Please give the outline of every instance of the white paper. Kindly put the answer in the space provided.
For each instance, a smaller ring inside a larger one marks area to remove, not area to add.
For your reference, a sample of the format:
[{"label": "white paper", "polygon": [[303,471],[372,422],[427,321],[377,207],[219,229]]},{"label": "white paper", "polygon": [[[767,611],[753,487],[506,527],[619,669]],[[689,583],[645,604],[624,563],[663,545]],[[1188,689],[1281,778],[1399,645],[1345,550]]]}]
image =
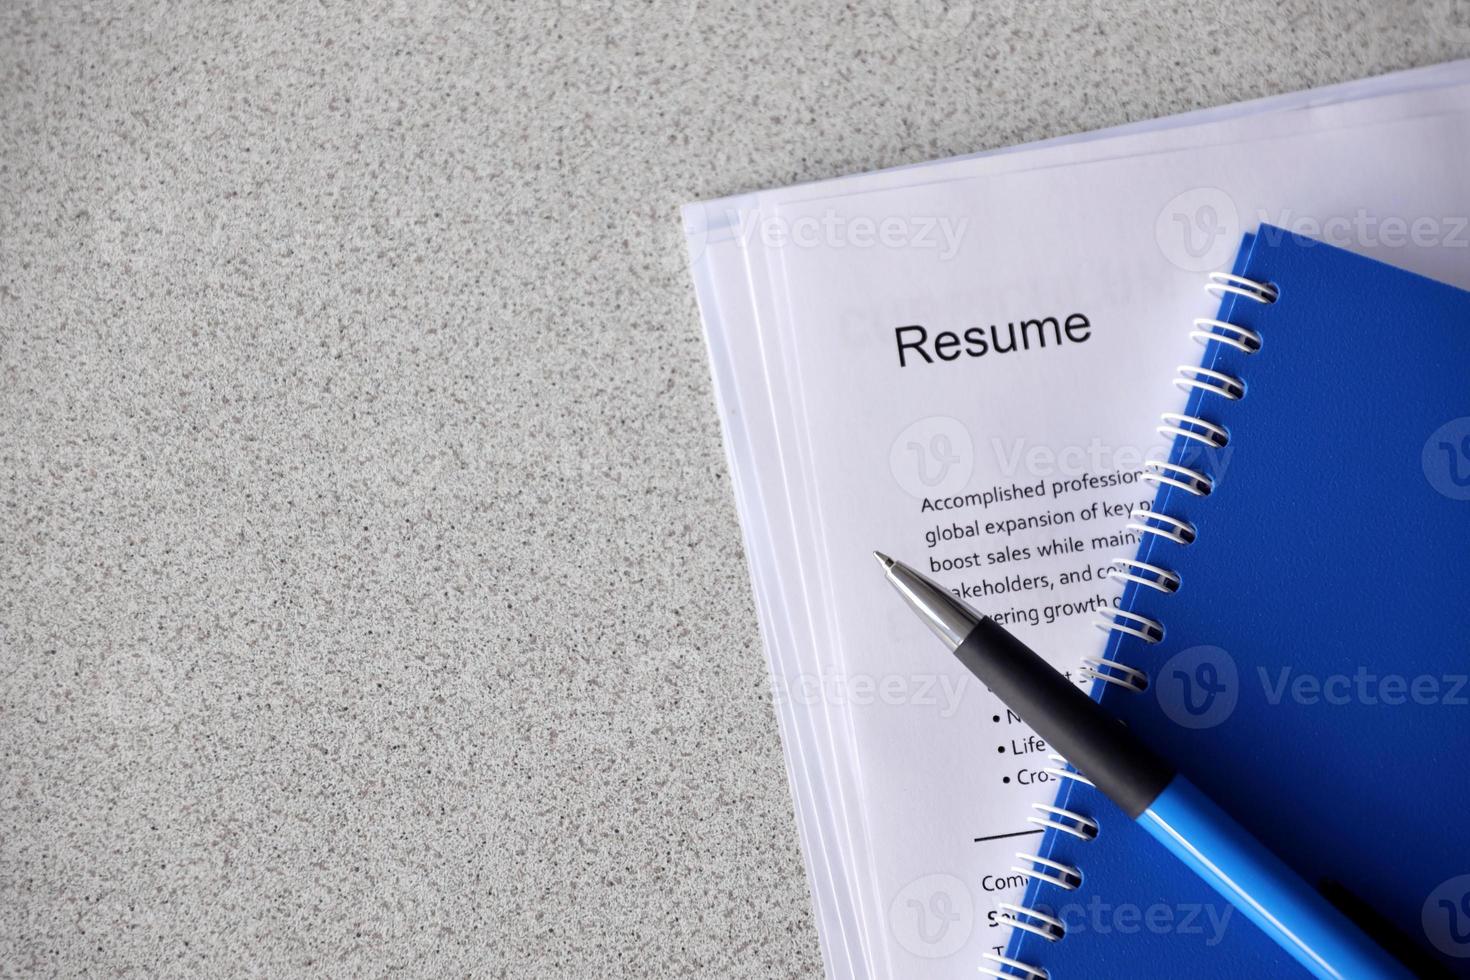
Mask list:
[{"label": "white paper", "polygon": [[[1451,281],[1463,281],[1470,256],[1452,243],[1454,215],[1470,211],[1457,161],[1464,159],[1464,118],[1410,118],[1464,103],[1463,89],[1361,106],[1278,111],[1267,119],[1226,118],[1207,133],[1152,133],[1096,142],[1093,156],[1121,158],[1083,165],[1082,145],[968,161],[978,176],[914,184],[868,181],[875,191],[742,204],[763,220],[841,222],[844,235],[860,220],[946,218],[963,233],[920,248],[911,239],[867,246],[830,236],[809,247],[718,235],[698,241],[701,294],[762,619],[830,976],[973,976],[982,951],[1005,944],[1005,929],[992,924],[994,901],[1015,896],[1014,887],[984,888],[987,874],[1007,878],[1011,853],[1036,837],[975,845],[973,837],[1026,828],[1027,804],[1053,795],[1047,783],[1020,784],[1020,773],[1048,765],[1016,724],[952,664],[891,594],[867,554],[877,546],[926,568],[921,530],[946,523],[915,512],[915,480],[927,475],[946,494],[1085,471],[1106,474],[1132,469],[1157,438],[1155,416],[1177,398],[1169,384],[1174,365],[1197,359],[1188,322],[1212,311],[1199,270],[1225,265],[1259,209],[1280,223],[1355,216],[1434,221],[1438,240],[1403,244],[1349,240],[1343,244]],[[1092,331],[1082,343],[898,369],[892,328],[920,322],[935,330],[1075,313],[1086,315]],[[1121,530],[1125,520],[1099,515],[1068,529],[1089,543],[1088,554],[1013,563],[1037,576],[1091,565],[1095,582],[1046,591],[1044,606],[1117,591],[1095,575],[1118,551],[1091,549],[1091,537]],[[1049,625],[1012,622],[1017,632],[1068,668],[1102,642],[1084,614]],[[1167,221],[1201,202],[1228,202],[1237,212],[1215,257],[1200,234],[1197,253],[1170,245]],[[1059,510],[1147,500],[1152,490],[1137,482],[1047,502]],[[1010,535],[1006,545],[1035,548],[1057,536],[1047,529]],[[978,516],[999,519],[1036,509],[1026,503],[994,505]],[[994,614],[1030,606],[1019,592],[1014,604],[985,607]],[[1281,136],[1327,126],[1329,134]],[[932,554],[958,553],[949,542]]]}]

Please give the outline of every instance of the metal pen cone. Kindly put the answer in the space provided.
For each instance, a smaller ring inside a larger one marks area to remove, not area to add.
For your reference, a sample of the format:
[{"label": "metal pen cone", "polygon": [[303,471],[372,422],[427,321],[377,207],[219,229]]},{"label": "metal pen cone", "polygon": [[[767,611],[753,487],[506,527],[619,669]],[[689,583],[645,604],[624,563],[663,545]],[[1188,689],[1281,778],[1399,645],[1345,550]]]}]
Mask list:
[{"label": "metal pen cone", "polygon": [[884,568],[887,579],[922,620],[952,650],[958,648],[982,617],[942,587],[903,563],[875,551],[874,556]]}]

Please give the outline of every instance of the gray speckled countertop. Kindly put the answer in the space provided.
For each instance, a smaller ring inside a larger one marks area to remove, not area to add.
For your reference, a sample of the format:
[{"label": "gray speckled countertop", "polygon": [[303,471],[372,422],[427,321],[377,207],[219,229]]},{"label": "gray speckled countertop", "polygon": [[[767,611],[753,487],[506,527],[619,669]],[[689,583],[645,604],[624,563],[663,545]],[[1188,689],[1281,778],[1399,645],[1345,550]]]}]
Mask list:
[{"label": "gray speckled countertop", "polygon": [[472,8],[456,2],[75,5],[44,0],[0,7],[0,975],[73,976],[815,976],[821,969],[676,210],[691,199],[917,161],[1424,64],[1470,53],[1470,18],[1456,20],[1453,0],[1410,5],[1322,0],[1176,5],[973,0],[935,28],[904,0],[848,3],[570,0]]}]

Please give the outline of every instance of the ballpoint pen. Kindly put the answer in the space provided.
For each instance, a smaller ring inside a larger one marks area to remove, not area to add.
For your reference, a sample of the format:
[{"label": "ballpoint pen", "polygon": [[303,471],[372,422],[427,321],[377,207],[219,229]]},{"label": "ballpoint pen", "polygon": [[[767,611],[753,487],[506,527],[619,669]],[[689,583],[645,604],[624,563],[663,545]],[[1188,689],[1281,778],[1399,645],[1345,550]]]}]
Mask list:
[{"label": "ballpoint pen", "polygon": [[1347,917],[1071,681],[990,618],[979,614],[940,586],[901,562],[874,552],[889,582],[962,664],[1102,792],[1317,977],[1350,980],[1361,978],[1411,978],[1413,974],[1361,931]]}]

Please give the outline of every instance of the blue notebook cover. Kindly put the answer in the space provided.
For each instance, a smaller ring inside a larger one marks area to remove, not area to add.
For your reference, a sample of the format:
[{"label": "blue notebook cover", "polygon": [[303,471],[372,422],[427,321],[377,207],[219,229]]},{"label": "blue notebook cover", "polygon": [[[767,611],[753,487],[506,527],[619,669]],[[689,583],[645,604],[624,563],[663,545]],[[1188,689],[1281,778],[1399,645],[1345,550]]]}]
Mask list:
[{"label": "blue notebook cover", "polygon": [[[1135,694],[1121,670],[1093,694],[1250,830],[1423,975],[1470,977],[1470,440],[1470,294],[1268,225],[1242,244],[1234,273],[1277,290],[1274,303],[1224,289],[1218,321],[1244,328],[1203,327],[1232,341],[1208,341],[1199,370],[1180,373],[1195,382],[1185,414],[1210,424],[1167,419],[1198,438],[1176,435],[1169,462],[1152,509],[1183,524],[1150,518],[1134,521],[1169,533],[1140,533],[1136,562],[1122,570],[1177,587],[1171,592],[1130,580],[1114,622],[1152,637],[1151,620],[1163,625],[1160,641],[1113,631],[1106,657],[1146,674],[1148,688]],[[1015,977],[1305,977],[1296,963],[1087,784],[1068,779],[1055,804],[1098,821],[1096,840],[1048,830],[1036,853],[1055,865],[1027,865],[1070,883],[1072,867],[1082,878],[1073,890],[1033,878],[1022,903],[1066,924],[1064,937],[1045,917],[1021,914],[1002,960],[982,969]]]}]

